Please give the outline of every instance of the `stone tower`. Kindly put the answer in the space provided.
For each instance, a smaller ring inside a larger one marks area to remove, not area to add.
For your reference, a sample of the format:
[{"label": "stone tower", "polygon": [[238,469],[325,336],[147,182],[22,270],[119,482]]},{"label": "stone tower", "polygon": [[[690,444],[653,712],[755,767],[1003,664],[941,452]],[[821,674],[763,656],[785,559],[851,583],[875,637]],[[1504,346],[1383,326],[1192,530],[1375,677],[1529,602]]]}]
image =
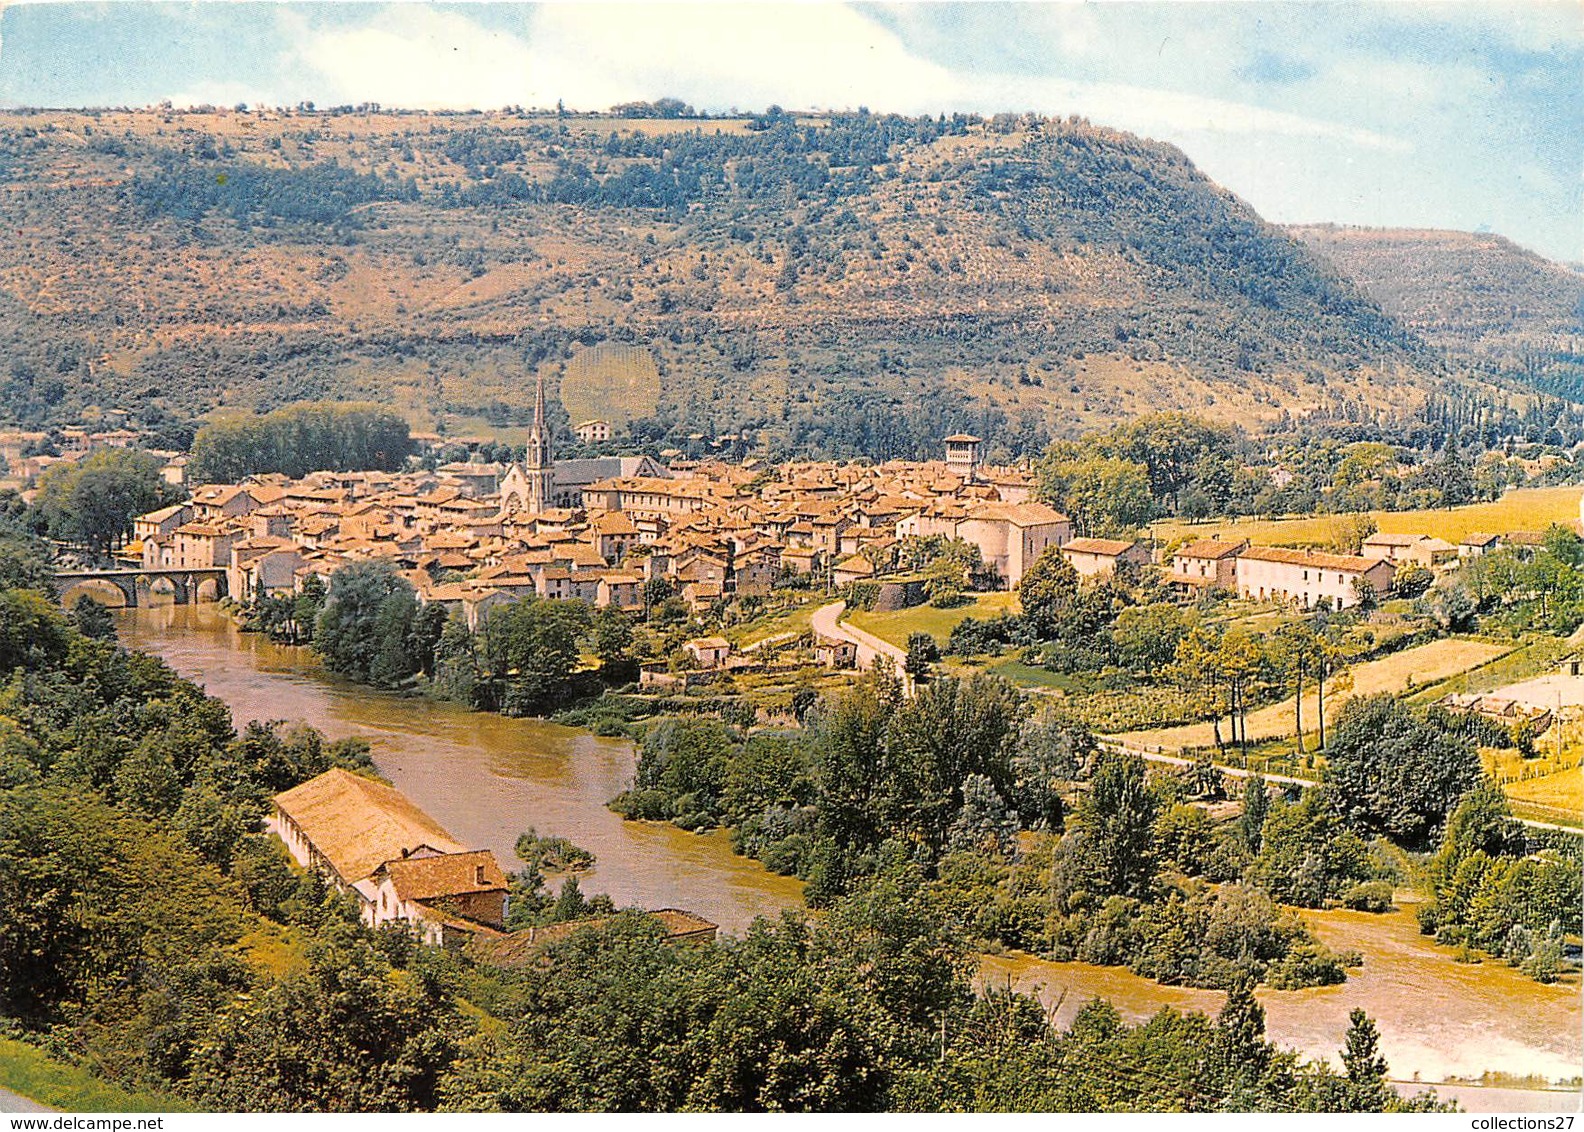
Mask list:
[{"label": "stone tower", "polygon": [[554,462],[550,429],[545,419],[545,401],[543,372],[538,375],[533,421],[526,446],[525,472],[528,483],[526,507],[529,513],[541,513],[552,505],[554,495]]}]

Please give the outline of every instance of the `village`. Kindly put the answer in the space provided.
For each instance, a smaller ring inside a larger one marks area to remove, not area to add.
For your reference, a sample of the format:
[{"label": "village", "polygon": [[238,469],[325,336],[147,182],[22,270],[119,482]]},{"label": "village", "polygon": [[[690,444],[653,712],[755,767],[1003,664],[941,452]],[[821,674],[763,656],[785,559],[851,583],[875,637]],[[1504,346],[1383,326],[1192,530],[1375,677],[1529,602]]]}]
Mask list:
[{"label": "village", "polygon": [[[262,598],[300,592],[313,578],[324,584],[349,563],[391,560],[424,604],[439,603],[475,630],[493,608],[525,598],[581,601],[598,608],[645,611],[656,593],[678,596],[699,615],[729,600],[766,596],[790,578],[816,593],[835,593],[854,583],[880,582],[882,609],[918,604],[924,591],[898,563],[898,548],[907,539],[961,540],[979,554],[975,583],[984,588],[1013,590],[1040,555],[1054,546],[1084,579],[1156,566],[1186,599],[1213,588],[1301,607],[1343,609],[1389,591],[1399,565],[1438,570],[1496,546],[1495,535],[1469,535],[1460,546],[1426,536],[1374,534],[1352,555],[1261,546],[1209,537],[1189,541],[1167,556],[1148,541],[1075,537],[1072,519],[1038,500],[1030,468],[985,466],[977,436],[945,437],[943,459],[929,462],[737,464],[628,455],[556,461],[543,420],[543,389],[524,461],[508,464],[456,462],[404,472],[318,472],[297,480],[263,473],[234,484],[194,484],[190,499],[138,517],[119,557],[124,566],[151,572],[212,571],[192,597],[248,605]],[[811,643],[830,667],[852,667],[859,641],[828,636]],[[731,659],[725,642],[709,636],[688,644],[700,668],[716,668]],[[175,586],[167,579],[153,582],[153,593],[169,594]]]}]

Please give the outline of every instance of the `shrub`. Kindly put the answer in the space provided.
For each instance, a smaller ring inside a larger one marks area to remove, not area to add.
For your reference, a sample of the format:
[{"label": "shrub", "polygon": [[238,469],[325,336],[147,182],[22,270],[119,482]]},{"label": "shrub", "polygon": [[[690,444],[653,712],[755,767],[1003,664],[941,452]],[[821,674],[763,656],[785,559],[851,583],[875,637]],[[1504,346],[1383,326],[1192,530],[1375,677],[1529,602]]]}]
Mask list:
[{"label": "shrub", "polygon": [[1341,901],[1344,906],[1350,909],[1374,913],[1382,913],[1390,911],[1392,907],[1393,891],[1391,884],[1385,881],[1370,881],[1353,886],[1342,895]]}]

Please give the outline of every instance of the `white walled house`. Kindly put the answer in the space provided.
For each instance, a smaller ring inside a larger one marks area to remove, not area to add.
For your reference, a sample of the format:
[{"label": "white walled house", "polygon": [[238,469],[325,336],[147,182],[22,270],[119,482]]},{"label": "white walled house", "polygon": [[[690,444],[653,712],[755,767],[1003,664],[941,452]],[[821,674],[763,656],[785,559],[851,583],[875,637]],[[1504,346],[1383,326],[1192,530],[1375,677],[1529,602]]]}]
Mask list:
[{"label": "white walled house", "polygon": [[1236,568],[1237,590],[1242,596],[1262,601],[1283,601],[1296,604],[1305,609],[1314,608],[1322,598],[1329,599],[1333,608],[1346,608],[1358,604],[1358,584],[1361,579],[1368,582],[1377,594],[1385,594],[1389,590],[1396,568],[1387,560],[1267,547],[1250,547],[1238,555]]},{"label": "white walled house", "polygon": [[409,923],[420,940],[430,944],[460,944],[473,935],[498,933],[505,924],[507,881],[490,851],[470,851],[397,789],[336,767],[275,796],[266,828],[277,835],[300,866],[323,874],[334,886],[357,897],[362,920],[371,927],[398,920]]},{"label": "white walled house", "polygon": [[1062,556],[1071,564],[1080,576],[1089,578],[1115,574],[1118,568],[1124,564],[1140,566],[1149,563],[1149,550],[1140,543],[1131,541],[1090,538],[1078,538],[1065,542],[1061,547]]},{"label": "white walled house", "polygon": [[1195,541],[1180,547],[1172,556],[1169,580],[1186,588],[1191,592],[1209,589],[1231,590],[1236,587],[1236,563],[1238,556],[1251,544],[1245,539],[1233,542],[1213,538]]}]

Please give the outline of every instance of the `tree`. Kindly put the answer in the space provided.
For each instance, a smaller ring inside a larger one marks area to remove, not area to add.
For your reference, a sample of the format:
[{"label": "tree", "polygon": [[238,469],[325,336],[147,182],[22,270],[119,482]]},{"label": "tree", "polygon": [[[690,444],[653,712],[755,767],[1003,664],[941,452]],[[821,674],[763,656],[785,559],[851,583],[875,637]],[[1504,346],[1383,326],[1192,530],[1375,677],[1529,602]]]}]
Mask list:
[{"label": "tree", "polygon": [[8,674],[19,668],[35,671],[57,667],[65,658],[70,644],[66,619],[56,605],[42,594],[28,590],[0,590],[0,673]]},{"label": "tree", "polygon": [[54,538],[82,547],[101,559],[131,534],[133,518],[175,501],[178,491],[161,477],[161,461],[146,453],[132,449],[101,448],[72,463],[53,466],[41,478],[35,504]]},{"label": "tree", "polygon": [[921,842],[932,861],[943,851],[949,828],[962,808],[964,783],[972,775],[984,775],[1003,799],[1011,792],[1011,758],[1024,708],[1021,696],[1008,681],[980,673],[965,681],[948,677],[932,682],[897,708],[888,723],[884,746],[886,777],[881,813],[888,832]]},{"label": "tree", "polygon": [[1317,654],[1321,646],[1313,628],[1307,621],[1298,621],[1281,627],[1277,634],[1277,659],[1294,681],[1294,702],[1296,747],[1300,755],[1304,754],[1303,705],[1305,678],[1317,665]]},{"label": "tree", "polygon": [[288,406],[265,415],[213,422],[200,429],[193,441],[189,474],[194,482],[236,483],[250,474],[279,473],[296,479],[318,470],[368,470],[395,471],[402,467],[414,448],[406,420],[393,410],[373,404],[313,402]]},{"label": "tree", "polygon": [[1239,828],[1245,842],[1252,852],[1258,853],[1261,848],[1264,824],[1270,807],[1270,800],[1263,775],[1252,773],[1245,781],[1242,812],[1239,819]]},{"label": "tree", "polygon": [[581,602],[535,599],[520,601],[491,610],[484,623],[481,652],[501,710],[514,715],[540,713],[567,690],[571,677],[580,664],[580,642],[592,624],[588,606]]},{"label": "tree", "polygon": [[1172,603],[1158,602],[1147,605],[1129,606],[1119,611],[1112,632],[1112,637],[1120,662],[1136,673],[1153,675],[1166,671],[1175,659],[1178,645],[1188,633],[1190,616]]},{"label": "tree", "polygon": [[1018,594],[1025,618],[1039,639],[1052,639],[1057,633],[1063,614],[1076,598],[1079,588],[1079,577],[1075,569],[1062,555],[1058,547],[1053,546],[1046,549],[1025,573],[1018,586]]},{"label": "tree", "polygon": [[1385,1079],[1388,1068],[1386,1060],[1379,1052],[1379,1033],[1374,1023],[1361,1007],[1350,1011],[1350,1023],[1340,1055],[1345,1069],[1348,1102],[1347,1111],[1364,1112],[1381,1111],[1392,1096]]},{"label": "tree", "polygon": [[1409,563],[1399,568],[1393,576],[1392,588],[1401,598],[1417,598],[1429,590],[1434,581],[1434,573],[1427,568],[1416,563]]},{"label": "tree", "polygon": [[633,657],[634,627],[630,616],[613,604],[599,611],[593,618],[594,652],[601,665],[601,675],[607,683],[614,685],[631,681],[638,665]]},{"label": "tree", "polygon": [[914,680],[922,681],[928,678],[932,664],[940,659],[939,647],[932,635],[927,632],[920,631],[909,634],[904,669]]},{"label": "tree", "polygon": [[334,574],[314,632],[315,645],[330,670],[359,682],[393,687],[412,675],[416,668],[409,653],[409,636],[417,607],[415,591],[387,560],[350,564]]},{"label": "tree", "polygon": [[1480,781],[1482,770],[1477,752],[1469,739],[1443,731],[1393,696],[1380,695],[1349,700],[1338,716],[1327,752],[1328,782],[1334,787],[1340,812],[1354,825],[1411,844],[1421,843],[1443,824],[1464,793]]},{"label": "tree", "polygon": [[114,640],[116,636],[115,622],[108,608],[84,593],[72,606],[72,620],[74,626],[83,636],[98,640]]},{"label": "tree", "polygon": [[1188,697],[1194,716],[1211,724],[1217,749],[1224,754],[1225,746],[1219,724],[1229,707],[1225,696],[1226,670],[1222,648],[1222,636],[1209,626],[1201,623],[1192,627],[1177,644],[1172,663],[1167,671],[1170,678]]},{"label": "tree", "polygon": [[1048,716],[1027,721],[1021,730],[1012,762],[1013,779],[1010,800],[1027,824],[1043,823],[1051,832],[1060,830],[1063,823],[1062,786],[1080,778],[1097,748],[1090,730],[1079,722]]},{"label": "tree", "polygon": [[1088,793],[1079,801],[1073,826],[1085,836],[1085,852],[1100,892],[1110,895],[1141,897],[1147,894],[1156,872],[1153,830],[1159,805],[1147,786],[1143,761],[1136,755],[1102,749]]},{"label": "tree", "polygon": [[1076,531],[1083,536],[1119,536],[1129,534],[1155,516],[1155,505],[1147,469],[1142,464],[1114,457],[1088,455],[1066,459],[1048,457],[1039,465],[1039,498],[1071,516]]}]

